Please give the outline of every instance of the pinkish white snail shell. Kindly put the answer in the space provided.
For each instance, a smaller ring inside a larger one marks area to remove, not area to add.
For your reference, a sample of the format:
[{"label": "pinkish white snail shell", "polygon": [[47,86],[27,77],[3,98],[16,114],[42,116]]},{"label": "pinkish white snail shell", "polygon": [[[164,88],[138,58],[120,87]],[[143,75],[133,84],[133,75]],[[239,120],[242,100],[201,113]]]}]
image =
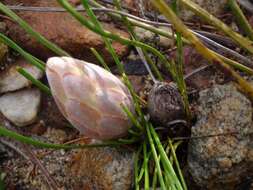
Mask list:
[{"label": "pinkish white snail shell", "polygon": [[101,67],[87,62],[67,57],[54,57],[47,60],[46,73],[53,96],[60,110],[67,120],[83,134],[91,138],[104,140],[109,139],[113,139],[121,137],[127,134],[128,128],[132,125],[129,119],[122,109],[121,105],[126,106],[132,112],[134,112],[133,100],[127,87],[115,76]]}]

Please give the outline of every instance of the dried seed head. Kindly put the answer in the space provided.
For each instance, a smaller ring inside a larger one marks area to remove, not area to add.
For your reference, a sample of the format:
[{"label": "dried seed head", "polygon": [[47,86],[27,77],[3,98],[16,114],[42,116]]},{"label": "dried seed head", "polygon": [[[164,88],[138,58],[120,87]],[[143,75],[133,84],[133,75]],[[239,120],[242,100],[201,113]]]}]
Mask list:
[{"label": "dried seed head", "polygon": [[112,139],[124,136],[131,124],[127,116],[123,111],[121,105],[125,105],[130,111],[134,112],[133,100],[126,86],[114,75],[102,68],[96,65],[68,57],[53,57],[48,60],[46,70],[47,77],[52,91],[53,96],[61,112],[70,122],[75,127],[82,133],[91,138],[100,139]]},{"label": "dried seed head", "polygon": [[148,99],[148,108],[151,119],[161,124],[165,125],[174,120],[181,119],[184,117],[184,112],[183,103],[180,94],[177,89],[173,86],[167,83],[163,82],[159,82],[155,84],[150,92]]}]

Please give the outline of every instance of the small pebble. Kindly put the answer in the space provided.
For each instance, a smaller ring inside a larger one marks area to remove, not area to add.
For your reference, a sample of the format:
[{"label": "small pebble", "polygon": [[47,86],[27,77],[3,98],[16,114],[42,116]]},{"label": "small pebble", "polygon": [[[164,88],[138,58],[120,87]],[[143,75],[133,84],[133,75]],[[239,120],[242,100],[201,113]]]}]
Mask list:
[{"label": "small pebble", "polygon": [[41,95],[40,91],[37,89],[25,89],[23,90],[11,93],[4,94],[4,95],[0,97],[0,110],[2,113],[6,118],[17,126],[26,126],[33,123],[36,119],[39,108],[40,103]]}]

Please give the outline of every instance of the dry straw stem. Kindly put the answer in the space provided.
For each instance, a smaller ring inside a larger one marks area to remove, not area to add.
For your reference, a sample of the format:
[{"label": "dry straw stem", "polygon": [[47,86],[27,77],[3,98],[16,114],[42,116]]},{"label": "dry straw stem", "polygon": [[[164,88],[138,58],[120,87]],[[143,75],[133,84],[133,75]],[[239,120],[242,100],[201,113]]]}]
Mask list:
[{"label": "dry straw stem", "polygon": [[[225,34],[229,36],[240,45],[251,53],[253,53],[253,50],[252,41],[251,41],[246,38],[235,32],[229,27],[224,23],[215,17],[195,3],[189,0],[179,0],[179,2],[183,5],[188,8],[196,14],[206,20],[206,21],[214,26],[225,33]],[[155,2],[154,0],[153,2]],[[158,0],[157,2],[159,2]]]},{"label": "dry straw stem", "polygon": [[[158,28],[147,23],[142,20],[143,21],[136,20],[132,18],[128,18],[128,21],[134,26],[140,27],[165,37],[170,39],[173,38],[174,40],[175,36],[175,35],[168,31]],[[252,69],[237,62],[221,55],[211,50],[214,53],[221,59],[226,63],[244,72],[246,72],[249,74],[253,74],[253,70]],[[98,8],[106,9],[104,8],[107,8],[103,6],[96,2],[91,0],[92,5]],[[115,18],[120,19],[121,19],[121,16],[117,14],[113,13],[109,13],[109,15]],[[190,43],[187,39],[183,38],[182,37],[183,42],[187,44],[191,44]],[[188,30],[192,32],[190,29]],[[116,9],[115,11],[117,11]],[[156,24],[158,24],[157,22]],[[210,42],[210,39],[209,40]]]},{"label": "dry straw stem", "polygon": [[229,66],[225,63],[215,54],[211,51],[192,33],[191,33],[181,20],[177,17],[173,11],[164,1],[165,0],[151,0],[152,4],[168,19],[170,20],[176,30],[179,32],[188,40],[194,45],[197,51],[210,61],[214,61],[218,62],[221,67],[230,74],[239,85],[241,90],[247,95],[249,96],[252,101],[253,99],[253,89],[251,85],[238,74]]}]

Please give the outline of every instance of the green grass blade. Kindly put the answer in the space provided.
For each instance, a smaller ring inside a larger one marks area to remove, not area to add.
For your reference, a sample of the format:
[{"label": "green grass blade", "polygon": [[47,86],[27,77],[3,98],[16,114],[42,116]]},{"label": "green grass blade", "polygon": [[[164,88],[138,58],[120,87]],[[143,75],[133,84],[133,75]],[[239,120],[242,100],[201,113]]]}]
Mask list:
[{"label": "green grass blade", "polygon": [[138,172],[139,174],[138,170],[139,166],[138,165],[141,149],[142,151],[142,147],[140,145],[140,147],[134,154],[134,178],[135,186],[135,190],[140,190],[140,187],[138,177]]},{"label": "green grass blade", "polygon": [[99,62],[107,71],[111,72],[110,69],[103,58],[102,55],[99,54],[95,48],[90,48],[92,52],[95,56]]},{"label": "green grass blade", "polygon": [[253,75],[253,69],[250,68],[235,61],[221,55],[213,51],[210,51],[225,63],[234,68],[244,72],[250,75]]},{"label": "green grass blade", "polygon": [[240,27],[248,37],[252,40],[253,40],[253,32],[252,28],[247,19],[240,8],[236,0],[229,0],[228,3],[229,6],[232,11],[233,14],[236,18],[236,20],[238,24]]},{"label": "green grass blade", "polygon": [[[157,186],[157,180],[158,176],[157,169],[156,166],[153,173],[152,186],[152,190],[155,190]],[[158,157],[159,163],[160,161],[160,157]]]},{"label": "green grass blade", "polygon": [[48,40],[40,34],[32,29],[32,27],[26,22],[22,19],[6,6],[2,3],[0,1],[0,11],[4,13],[8,16],[12,18],[12,20],[13,20],[19,24],[25,31],[33,37],[39,42],[49,49],[56,53],[58,55],[65,56],[69,56],[69,54],[53,43]]},{"label": "green grass blade", "polygon": [[[142,49],[138,47],[136,47],[136,49],[142,61],[154,82],[156,82],[156,80],[149,66],[149,64],[156,75],[158,79],[158,80],[162,81],[163,79],[163,78],[158,68],[151,58],[149,56],[145,49]],[[127,17],[122,15],[122,20],[124,24],[125,26],[126,24],[129,33],[133,40],[140,41],[135,33],[131,23]],[[114,4],[115,4],[118,10],[122,11],[122,9],[119,0],[114,0]]]},{"label": "green grass blade", "polygon": [[179,177],[184,190],[187,190],[187,186],[182,173],[178,160],[176,154],[175,149],[172,143],[171,139],[169,139],[169,144],[171,151],[173,159],[175,162],[175,163]]},{"label": "green grass blade", "polygon": [[155,142],[159,153],[161,157],[161,162],[163,166],[165,171],[168,175],[166,175],[169,179],[170,183],[172,187],[174,186],[179,190],[183,190],[182,186],[178,178],[170,161],[163,147],[157,134],[152,126],[149,126],[150,132]]},{"label": "green grass blade", "polygon": [[156,165],[158,178],[160,183],[161,187],[162,190],[167,190],[166,186],[165,185],[164,179],[163,177],[161,168],[160,163],[157,152],[155,146],[153,139],[151,135],[150,128],[148,125],[146,128],[149,142],[151,149],[154,160]]},{"label": "green grass blade", "polygon": [[45,68],[45,63],[37,58],[36,58],[30,54],[25,51],[13,41],[4,35],[5,34],[0,33],[0,41],[2,42],[13,49],[19,53],[28,61],[33,65],[37,67],[39,69],[44,72]]},{"label": "green grass blade", "polygon": [[147,143],[145,142],[144,141],[143,148],[144,164],[144,190],[149,190],[150,186],[149,185],[149,177],[148,162],[149,158],[147,154]]},{"label": "green grass blade", "polygon": [[[108,50],[112,56],[121,74],[125,71],[124,70],[123,66],[120,61],[119,58],[116,53],[114,48],[113,48],[111,43],[109,39],[103,36],[102,37],[105,43]],[[102,26],[96,17],[96,16],[92,10],[91,10],[89,5],[87,1],[86,0],[82,0],[82,3],[87,12],[87,13],[89,16],[94,25],[97,29],[98,30],[99,30],[101,34],[102,32],[103,34],[104,30]]]},{"label": "green grass blade", "polygon": [[[176,36],[177,54],[177,62],[175,70],[176,70],[177,75],[177,85],[182,97],[184,105],[184,109],[189,122],[191,119],[191,115],[190,106],[187,93],[186,84],[184,78],[183,68],[184,64],[183,46],[183,42],[181,33],[176,31]],[[172,3],[172,7],[175,13],[178,14],[178,7],[177,0],[174,0]]]},{"label": "green grass blade", "polygon": [[128,117],[131,121],[135,127],[136,127],[141,131],[143,131],[143,128],[139,122],[136,118],[130,111],[126,106],[122,105],[123,112],[124,111],[127,115]]},{"label": "green grass blade", "polygon": [[50,88],[48,87],[44,84],[38,80],[34,78],[31,74],[24,69],[20,67],[18,67],[17,70],[20,74],[30,81],[41,90],[49,95],[52,95],[51,92]]},{"label": "green grass blade", "polygon": [[91,148],[100,147],[113,146],[117,146],[125,144],[129,144],[127,143],[122,143],[114,141],[107,141],[103,143],[99,144],[80,145],[65,145],[48,143],[39,141],[29,137],[24,136],[0,126],[0,136],[5,136],[23,143],[35,146],[35,147],[53,149],[74,149]]}]

